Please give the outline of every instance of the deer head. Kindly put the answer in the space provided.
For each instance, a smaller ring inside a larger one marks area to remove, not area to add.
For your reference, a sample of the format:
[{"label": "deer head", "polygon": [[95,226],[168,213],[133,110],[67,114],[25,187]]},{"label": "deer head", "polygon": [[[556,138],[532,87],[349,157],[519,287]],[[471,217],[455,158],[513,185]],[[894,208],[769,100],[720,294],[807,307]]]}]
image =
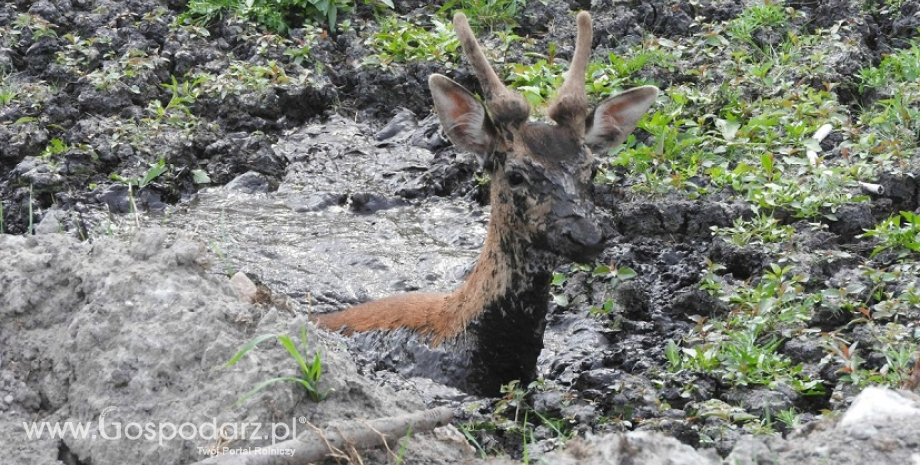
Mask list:
[{"label": "deer head", "polygon": [[530,122],[530,107],[526,99],[505,87],[491,69],[462,12],[455,15],[454,25],[465,53],[482,86],[485,104],[457,83],[441,75],[431,75],[429,82],[437,114],[447,135],[458,146],[477,155],[491,178],[492,211],[487,236],[476,265],[459,289],[450,294],[403,294],[365,303],[340,312],[316,316],[314,320],[321,328],[356,333],[378,351],[393,354],[389,359],[411,363],[392,367],[409,376],[424,376],[482,395],[499,395],[501,385],[510,381],[532,379],[543,342],[552,269],[562,258],[577,261],[591,260],[602,250],[604,240],[590,200],[594,155],[624,141],[656,98],[659,90],[650,86],[636,88],[604,100],[589,113],[584,83],[591,42],[591,22],[588,13],[579,13],[577,43],[569,74],[547,113],[551,122]]},{"label": "deer head", "polygon": [[602,153],[625,140],[657,97],[658,89],[652,86],[637,87],[606,99],[589,112],[585,81],[592,40],[591,19],[587,12],[578,13],[576,47],[567,77],[547,111],[551,123],[530,121],[531,110],[527,99],[504,86],[489,64],[463,13],[454,16],[454,26],[464,52],[482,87],[484,104],[469,91],[444,75],[434,74],[429,79],[435,110],[447,135],[455,145],[476,155],[491,179],[493,217],[501,220],[499,235],[528,245],[537,251],[575,261],[591,260],[602,250],[604,239],[594,214],[590,194],[594,166],[593,153]]}]

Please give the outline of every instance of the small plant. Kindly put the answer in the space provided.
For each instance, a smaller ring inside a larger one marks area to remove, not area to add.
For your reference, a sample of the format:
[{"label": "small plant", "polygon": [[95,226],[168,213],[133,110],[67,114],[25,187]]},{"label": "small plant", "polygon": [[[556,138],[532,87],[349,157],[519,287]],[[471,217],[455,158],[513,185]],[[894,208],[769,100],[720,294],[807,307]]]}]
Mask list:
[{"label": "small plant", "polygon": [[458,9],[464,12],[468,16],[471,27],[477,30],[493,30],[497,27],[510,28],[516,25],[518,16],[526,5],[525,0],[451,0],[439,9],[439,14],[445,14],[451,10]]},{"label": "small plant", "polygon": [[457,58],[456,53],[460,45],[451,23],[432,18],[432,27],[430,31],[395,16],[381,18],[379,31],[364,41],[375,53],[366,56],[362,62],[362,66],[373,66],[385,68],[395,63],[403,63],[423,61],[431,61],[443,64],[450,67]]},{"label": "small plant", "polygon": [[0,69],[0,106],[5,106],[12,102],[18,96],[17,86],[12,81],[13,72],[7,72]]},{"label": "small plant", "polygon": [[182,125],[193,116],[188,105],[195,102],[202,92],[202,84],[208,79],[205,75],[196,76],[193,81],[184,81],[180,84],[173,75],[170,83],[163,83],[160,85],[171,92],[170,99],[164,107],[160,100],[153,100],[148,107],[156,122],[163,121],[177,125]]},{"label": "small plant", "polygon": [[68,151],[71,147],[59,139],[57,138],[53,138],[39,156],[44,159],[52,159]]},{"label": "small plant", "polygon": [[775,218],[760,212],[758,207],[754,206],[752,210],[757,215],[750,220],[745,220],[741,218],[736,218],[731,227],[720,228],[716,226],[710,227],[715,235],[723,238],[728,242],[737,246],[743,246],[751,244],[766,244],[785,243],[791,240],[795,231],[793,227],[788,225],[783,225]]},{"label": "small plant", "polygon": [[[631,268],[624,266],[618,267],[614,265],[599,265],[592,270],[592,279],[606,281],[608,290],[612,291],[619,287],[623,282],[631,280],[637,277],[638,273]],[[612,312],[614,305],[613,299],[606,299],[601,307],[592,306],[589,311],[593,315],[607,315]]]},{"label": "small plant", "polygon": [[[263,341],[276,338],[284,347],[297,363],[300,370],[300,377],[277,377],[262,382],[237,400],[236,405],[241,404],[268,386],[278,382],[293,382],[303,387],[314,402],[320,402],[328,396],[331,390],[320,391],[318,386],[322,373],[322,362],[319,352],[315,353],[312,362],[308,364],[305,357],[300,352],[291,338],[286,335],[264,334],[253,339],[242,347],[222,368],[228,368],[236,364],[241,358]],[[301,342],[304,353],[308,350],[306,335],[306,325],[301,329]]]},{"label": "small plant", "polygon": [[903,49],[886,56],[877,67],[862,68],[859,73],[860,83],[860,92],[864,92],[868,89],[872,88],[876,89],[889,87],[898,83],[913,83],[920,79],[920,44],[913,42],[909,49]]},{"label": "small plant", "polygon": [[[235,16],[248,21],[253,21],[268,30],[283,34],[307,21],[317,22],[328,26],[330,30],[335,28],[339,12],[349,8],[349,3],[343,0],[190,0],[187,11],[178,18],[179,23],[190,23],[200,26],[207,25],[226,16]],[[392,5],[388,0],[379,0],[381,4]]]},{"label": "small plant", "polygon": [[792,431],[801,426],[801,417],[794,407],[788,409],[782,410],[776,413],[776,420],[783,424],[788,431]]},{"label": "small plant", "polygon": [[19,34],[26,30],[30,31],[32,40],[37,41],[46,37],[57,37],[56,31],[54,30],[57,26],[43,19],[39,15],[20,13],[13,22],[14,28],[19,31]]},{"label": "small plant", "polygon": [[124,177],[115,173],[110,174],[109,179],[115,181],[120,182],[128,186],[128,193],[131,209],[134,213],[136,225],[139,227],[140,223],[139,213],[137,209],[134,194],[134,189],[142,189],[168,170],[168,168],[165,163],[165,159],[161,158],[158,162],[150,165],[148,170],[143,176],[131,177]]},{"label": "small plant", "polygon": [[730,22],[728,29],[731,35],[739,39],[750,41],[754,32],[761,28],[782,26],[788,21],[789,17],[784,7],[781,2],[768,0],[754,3],[743,11],[742,14]]},{"label": "small plant", "polygon": [[874,228],[865,232],[861,237],[876,237],[879,243],[873,250],[871,254],[873,257],[884,250],[894,250],[898,252],[898,259],[904,258],[912,253],[920,252],[920,215],[907,211],[901,211],[900,215],[890,217]]}]

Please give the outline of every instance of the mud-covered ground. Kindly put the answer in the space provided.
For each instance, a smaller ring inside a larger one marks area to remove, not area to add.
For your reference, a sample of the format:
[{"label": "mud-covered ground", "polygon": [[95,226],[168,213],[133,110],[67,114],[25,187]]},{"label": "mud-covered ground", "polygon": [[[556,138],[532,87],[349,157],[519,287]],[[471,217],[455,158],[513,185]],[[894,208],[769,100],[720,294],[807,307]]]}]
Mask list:
[{"label": "mud-covered ground", "polygon": [[[308,27],[277,35],[227,16],[204,28],[175,22],[186,6],[176,1],[41,0],[0,5],[0,200],[2,207],[0,342],[0,411],[12,463],[188,463],[205,444],[179,440],[160,447],[141,442],[25,441],[17,427],[23,421],[96,421],[105,407],[118,407],[121,421],[275,420],[305,414],[313,424],[337,418],[377,418],[444,404],[456,410],[455,431],[417,437],[406,458],[417,463],[455,462],[485,455],[531,460],[578,436],[611,433],[662,433],[711,455],[767,447],[766,455],[804,464],[802,447],[814,447],[811,460],[856,464],[867,458],[894,464],[918,449],[915,418],[900,431],[827,426],[866,385],[916,387],[920,316],[916,255],[893,247],[873,255],[880,239],[860,235],[901,211],[917,212],[920,111],[915,87],[868,86],[864,68],[881,67],[885,58],[911,47],[920,26],[920,1],[789,1],[782,3],[788,23],[754,27],[746,44],[733,43],[753,1],[594,1],[595,58],[665,48],[674,57],[625,72],[614,88],[653,82],[664,91],[656,112],[697,110],[704,136],[691,143],[718,155],[711,133],[731,151],[769,152],[804,159],[803,152],[776,150],[743,124],[761,117],[785,136],[793,128],[769,119],[783,108],[806,108],[789,117],[835,123],[818,148],[829,179],[844,165],[842,185],[809,184],[826,175],[788,161],[783,178],[836,196],[807,211],[807,198],[766,197],[740,175],[727,181],[713,170],[679,171],[692,159],[642,161],[640,147],[689,140],[659,132],[652,117],[629,144],[629,162],[603,161],[594,200],[607,214],[612,237],[598,263],[560,267],[536,385],[510,386],[504,399],[473,399],[443,387],[374,370],[373,354],[349,354],[339,338],[309,331],[309,343],[322,348],[329,399],[316,405],[288,386],[237,408],[232,402],[252,385],[288,370],[283,352],[264,351],[238,371],[211,372],[253,336],[269,332],[298,333],[305,312],[334,310],[396,292],[452,289],[468,270],[483,238],[488,182],[479,177],[473,157],[459,153],[439,134],[426,83],[431,72],[444,73],[471,89],[477,85],[457,51],[438,59],[395,60],[386,66],[373,65],[385,16],[398,14],[427,28],[438,7],[397,1],[396,10],[377,14],[367,3],[342,16],[351,23],[332,34]],[[481,33],[502,60],[536,66],[553,43],[560,62],[570,57],[574,32],[571,12],[588,4],[533,1],[517,16],[516,39]],[[275,297],[244,305],[231,291],[225,275],[239,269],[252,275]],[[800,54],[815,67],[789,66],[784,46],[806,42],[806,36],[819,38]],[[758,68],[733,67],[747,60],[734,46],[776,52]],[[768,240],[750,224],[762,213],[778,221],[763,229],[781,238]],[[688,136],[693,126],[675,119],[662,126]],[[895,96],[904,106],[891,114],[876,111]],[[786,93],[805,96],[761,110]],[[865,446],[883,455],[846,455]],[[789,444],[777,438],[805,425]],[[854,180],[883,186],[870,194]],[[726,169],[738,171],[745,161],[728,160]],[[388,461],[379,450],[365,460]],[[903,241],[920,242],[914,229]],[[875,155],[897,151],[894,161]]]}]

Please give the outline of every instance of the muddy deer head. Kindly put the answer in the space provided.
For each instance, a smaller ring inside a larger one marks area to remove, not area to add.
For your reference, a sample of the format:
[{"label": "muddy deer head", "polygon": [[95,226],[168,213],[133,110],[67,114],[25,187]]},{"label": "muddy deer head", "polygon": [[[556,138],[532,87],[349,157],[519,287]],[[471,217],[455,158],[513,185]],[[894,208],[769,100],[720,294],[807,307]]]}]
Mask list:
[{"label": "muddy deer head", "polygon": [[502,233],[513,235],[537,250],[576,261],[586,261],[594,258],[602,249],[604,239],[593,213],[593,205],[589,198],[593,172],[593,153],[604,153],[611,147],[623,142],[659,94],[654,86],[638,87],[606,99],[590,112],[585,87],[586,70],[592,45],[591,17],[587,12],[578,13],[576,47],[567,77],[548,109],[547,116],[554,124],[530,121],[531,110],[527,99],[504,86],[489,64],[463,13],[454,16],[454,26],[465,54],[481,85],[485,104],[481,103],[470,91],[443,75],[435,74],[428,78],[436,112],[447,135],[455,145],[476,155],[491,178],[493,218],[501,218],[505,223]]}]

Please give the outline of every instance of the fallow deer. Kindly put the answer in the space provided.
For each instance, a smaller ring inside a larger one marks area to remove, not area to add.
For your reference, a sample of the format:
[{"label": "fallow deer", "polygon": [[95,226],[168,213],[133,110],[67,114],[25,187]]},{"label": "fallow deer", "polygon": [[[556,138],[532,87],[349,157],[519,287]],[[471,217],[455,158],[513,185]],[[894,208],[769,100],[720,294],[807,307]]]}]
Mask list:
[{"label": "fallow deer", "polygon": [[491,216],[483,249],[473,270],[459,289],[449,294],[419,293],[393,296],[314,318],[318,326],[368,339],[406,375],[425,376],[477,395],[498,395],[501,385],[514,380],[529,381],[535,374],[536,362],[542,347],[552,270],[565,260],[582,262],[594,259],[604,248],[604,238],[590,199],[593,170],[593,153],[602,153],[625,140],[657,97],[658,89],[652,86],[637,87],[603,100],[590,114],[584,81],[592,43],[591,17],[583,11],[577,17],[576,46],[569,73],[546,114],[553,123],[529,122],[531,112],[528,101],[502,84],[483,53],[463,13],[456,13],[453,23],[464,52],[481,85],[484,105],[469,91],[444,75],[434,74],[428,79],[435,109],[445,133],[456,146],[476,154],[491,180]]}]

